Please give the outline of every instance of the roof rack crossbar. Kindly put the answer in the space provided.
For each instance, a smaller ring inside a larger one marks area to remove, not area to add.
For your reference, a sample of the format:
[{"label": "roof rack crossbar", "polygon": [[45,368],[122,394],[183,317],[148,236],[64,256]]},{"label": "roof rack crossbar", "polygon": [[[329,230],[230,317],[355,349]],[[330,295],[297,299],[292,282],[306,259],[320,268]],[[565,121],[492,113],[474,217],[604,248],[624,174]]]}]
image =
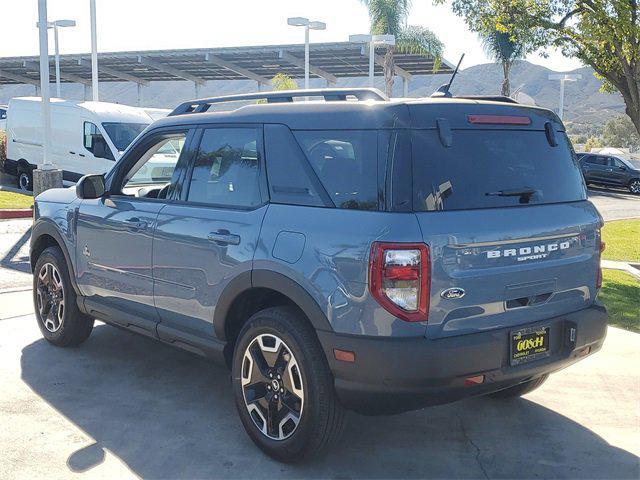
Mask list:
[{"label": "roof rack crossbar", "polygon": [[346,101],[348,97],[355,97],[358,101],[369,100],[388,101],[389,99],[380,90],[373,88],[330,88],[326,89],[291,90],[281,91],[260,92],[243,94],[238,94],[193,100],[185,102],[176,107],[169,115],[170,116],[192,113],[205,113],[213,104],[237,101],[264,100],[268,103],[289,103],[294,101],[294,98],[311,97],[323,97],[325,101]]}]

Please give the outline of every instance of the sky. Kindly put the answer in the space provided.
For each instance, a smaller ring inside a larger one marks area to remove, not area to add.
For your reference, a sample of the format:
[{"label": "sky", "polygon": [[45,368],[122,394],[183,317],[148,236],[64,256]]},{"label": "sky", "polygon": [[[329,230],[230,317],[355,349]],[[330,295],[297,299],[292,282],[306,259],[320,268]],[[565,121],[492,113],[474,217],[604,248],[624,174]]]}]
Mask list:
[{"label": "sky", "polygon": [[[231,0],[97,0],[97,34],[99,51],[113,51],[216,47],[300,43],[304,41],[303,29],[286,25],[286,17],[301,16],[326,22],[327,31],[311,31],[311,42],[347,41],[350,34],[367,33],[369,29],[369,20],[366,8],[360,0]],[[445,45],[445,59],[455,64],[462,53],[466,53],[462,68],[489,62],[476,35],[467,29],[463,20],[452,13],[449,5],[433,6],[431,0],[414,0],[408,23],[427,27],[435,33]],[[0,57],[31,55],[38,55],[37,12],[37,0],[0,0],[3,21],[0,26]],[[90,51],[89,0],[48,0],[48,20],[75,19],[78,26],[60,30],[60,53],[82,53]],[[526,59],[556,71],[572,70],[581,66],[580,61],[565,58],[558,52],[551,52],[547,59],[533,54]],[[49,41],[53,53],[53,39]]]}]

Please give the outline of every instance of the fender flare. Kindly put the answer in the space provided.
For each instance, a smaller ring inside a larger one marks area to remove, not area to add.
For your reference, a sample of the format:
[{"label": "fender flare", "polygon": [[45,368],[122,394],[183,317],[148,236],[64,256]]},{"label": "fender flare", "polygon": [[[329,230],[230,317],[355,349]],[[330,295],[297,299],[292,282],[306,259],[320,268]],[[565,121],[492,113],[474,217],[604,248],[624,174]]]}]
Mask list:
[{"label": "fender flare", "polygon": [[287,297],[301,309],[309,319],[315,330],[329,331],[333,330],[324,312],[310,294],[300,285],[290,278],[283,274],[267,270],[254,270],[245,272],[236,277],[228,284],[218,300],[215,310],[213,322],[216,337],[226,341],[225,324],[228,313],[236,298],[246,291],[252,288],[266,288],[277,292]]},{"label": "fender flare", "polygon": [[32,228],[30,244],[30,264],[32,272],[37,260],[33,258],[33,249],[40,238],[44,235],[49,235],[57,242],[64,256],[66,261],[70,279],[75,292],[78,297],[82,297],[77,284],[74,266],[67,248],[67,244],[63,239],[63,237],[58,228],[49,220],[40,220],[34,224]]}]

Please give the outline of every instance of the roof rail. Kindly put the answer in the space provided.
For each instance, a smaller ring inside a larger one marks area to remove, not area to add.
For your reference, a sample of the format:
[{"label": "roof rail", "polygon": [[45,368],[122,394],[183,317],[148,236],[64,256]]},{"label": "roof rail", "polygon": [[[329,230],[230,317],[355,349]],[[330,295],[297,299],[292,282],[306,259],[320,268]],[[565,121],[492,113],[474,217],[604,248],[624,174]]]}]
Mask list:
[{"label": "roof rail", "polygon": [[457,96],[457,95],[452,98],[475,100],[479,100],[500,102],[517,104],[518,102],[512,98],[506,96],[498,95],[465,95]]},{"label": "roof rail", "polygon": [[320,89],[273,91],[231,95],[201,99],[193,100],[182,103],[168,115],[171,116],[192,113],[204,113],[209,109],[212,104],[236,101],[257,100],[265,100],[269,103],[288,103],[293,102],[294,98],[307,97],[323,97],[325,101],[346,101],[348,96],[356,97],[359,101],[366,100],[373,100],[386,101],[390,100],[380,91],[374,88],[328,88],[326,89]]}]

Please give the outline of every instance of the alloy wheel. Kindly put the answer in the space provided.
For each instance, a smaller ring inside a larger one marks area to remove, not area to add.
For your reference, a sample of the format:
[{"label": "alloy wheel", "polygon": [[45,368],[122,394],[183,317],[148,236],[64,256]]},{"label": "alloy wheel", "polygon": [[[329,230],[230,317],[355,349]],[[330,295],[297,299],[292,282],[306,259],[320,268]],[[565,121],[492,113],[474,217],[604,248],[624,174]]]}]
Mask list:
[{"label": "alloy wheel", "polygon": [[19,174],[18,184],[20,189],[24,191],[28,191],[30,186],[30,179],[28,174],[24,172],[23,172]]},{"label": "alloy wheel", "polygon": [[302,417],[304,402],[304,390],[301,369],[292,351],[281,338],[272,334],[260,334],[250,342],[244,353],[241,374],[241,384],[246,408],[253,422],[263,435],[273,440],[283,440],[291,436],[297,428]]},{"label": "alloy wheel", "polygon": [[63,322],[65,305],[64,288],[61,276],[57,268],[51,263],[45,263],[40,269],[38,275],[36,295],[37,299],[37,307],[40,315],[40,319],[46,329],[52,333],[56,333],[61,327]]},{"label": "alloy wheel", "polygon": [[632,181],[629,187],[631,192],[635,194],[640,194],[640,182],[639,180],[636,180]]}]

